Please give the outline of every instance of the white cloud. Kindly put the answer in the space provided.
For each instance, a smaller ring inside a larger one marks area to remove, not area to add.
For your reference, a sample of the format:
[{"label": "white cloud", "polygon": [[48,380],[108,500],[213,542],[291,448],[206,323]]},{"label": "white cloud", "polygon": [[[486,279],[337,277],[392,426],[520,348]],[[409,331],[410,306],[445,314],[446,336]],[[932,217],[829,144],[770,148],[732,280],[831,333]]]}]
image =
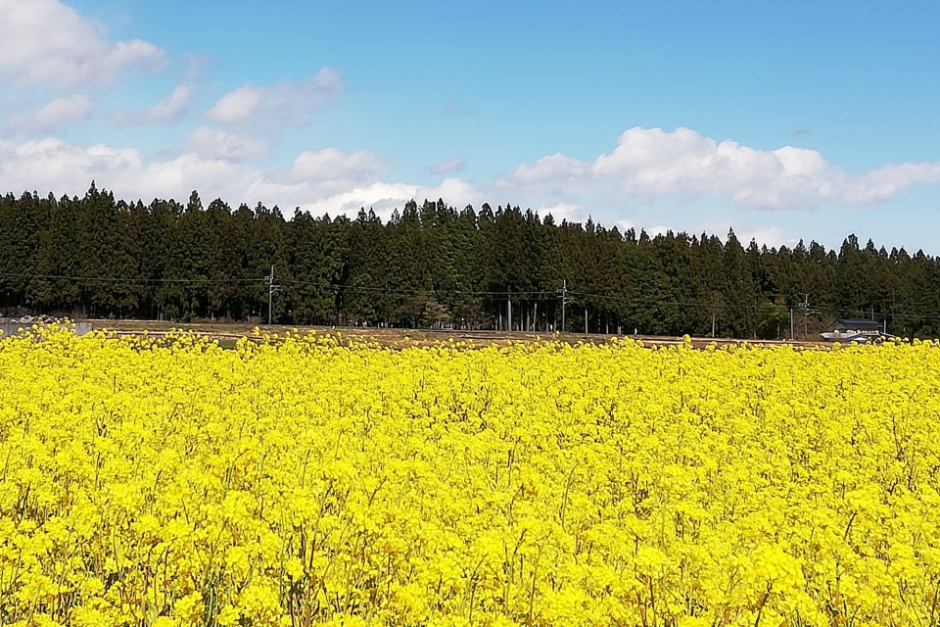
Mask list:
[{"label": "white cloud", "polygon": [[548,204],[540,206],[534,209],[535,213],[544,219],[545,216],[551,214],[556,223],[559,224],[564,220],[571,222],[579,222],[584,221],[587,217],[587,213],[582,205],[578,204],[562,203],[556,203],[554,204]]},{"label": "white cloud", "polygon": [[265,156],[270,150],[269,144],[265,141],[199,125],[190,135],[184,148],[185,152],[195,153],[201,157],[211,159],[227,159],[235,161],[249,160]]},{"label": "white cloud", "polygon": [[746,230],[739,233],[736,230],[735,234],[742,246],[747,247],[752,240],[756,241],[760,245],[765,245],[771,248],[778,248],[784,245],[791,246],[796,244],[798,240],[788,237],[783,229],[778,226],[763,226],[750,230]]},{"label": "white cloud", "polygon": [[51,83],[60,87],[72,88],[78,85],[111,83],[121,71],[130,68],[159,69],[163,63],[164,51],[153,44],[138,39],[115,42],[108,41],[100,23],[83,17],[71,8],[57,0],[0,0],[0,22],[3,32],[0,42],[0,74],[18,84]]},{"label": "white cloud", "polygon": [[8,130],[15,132],[21,130],[36,133],[44,133],[71,122],[88,119],[94,110],[95,104],[92,98],[85,94],[78,94],[68,97],[57,98],[30,115],[13,118],[8,125]]},{"label": "white cloud", "polygon": [[95,177],[118,179],[128,171],[143,169],[136,149],[116,149],[101,145],[83,149],[71,146],[57,139],[48,138],[18,144],[0,139],[0,187],[10,190],[34,190],[53,191],[57,193],[80,194]]},{"label": "white cloud", "polygon": [[443,176],[456,174],[464,169],[466,165],[466,160],[462,157],[457,157],[457,158],[446,160],[426,168],[425,173],[436,176]]},{"label": "white cloud", "polygon": [[350,153],[344,153],[335,148],[327,148],[319,151],[307,151],[299,155],[295,160],[290,171],[291,177],[296,180],[315,180],[319,181],[340,180],[353,180],[357,181],[370,180],[387,167],[387,163],[376,155],[367,151],[357,151]]},{"label": "white cloud", "polygon": [[644,229],[650,237],[656,237],[661,235],[665,235],[669,232],[674,230],[670,227],[663,225],[658,225],[650,227]]},{"label": "white cloud", "polygon": [[204,113],[205,117],[219,123],[232,123],[243,122],[256,112],[264,96],[264,88],[257,87],[250,85],[244,85],[226,94],[209,109]]},{"label": "white cloud", "polygon": [[114,121],[120,126],[142,126],[171,123],[176,123],[182,120],[191,105],[196,88],[190,84],[183,84],[177,86],[167,97],[159,101],[150,107],[135,111],[118,113],[114,117]]},{"label": "white cloud", "polygon": [[385,163],[368,152],[343,153],[335,149],[304,153],[297,157],[290,169],[269,173],[229,159],[206,157],[191,151],[169,160],[145,163],[137,150],[97,145],[86,149],[73,146],[57,139],[50,138],[19,143],[0,140],[0,189],[37,191],[82,195],[93,178],[101,188],[111,189],[119,198],[148,200],[155,197],[185,199],[194,188],[205,198],[220,197],[232,203],[261,203],[289,208],[299,207],[317,214],[328,212],[332,215],[343,213],[353,215],[362,207],[371,207],[384,218],[409,200],[442,199],[458,206],[481,203],[481,194],[460,179],[447,179],[438,186],[429,188],[405,183],[388,183],[377,180],[376,175]]},{"label": "white cloud", "polygon": [[728,140],[719,143],[681,126],[671,133],[658,129],[633,128],[622,134],[614,151],[587,162],[558,154],[542,158],[532,164],[523,164],[496,182],[495,188],[515,190],[525,194],[548,194],[571,202],[583,194],[651,199],[671,196],[708,194],[728,198],[739,206],[751,208],[810,208],[824,202],[847,206],[863,206],[883,201],[914,185],[940,183],[940,162],[908,163],[888,166],[860,175],[851,175],[825,161],[817,151],[786,146],[772,151],[757,150]]},{"label": "white cloud", "polygon": [[772,248],[778,248],[783,245],[792,246],[799,240],[789,237],[784,229],[777,225],[742,226],[740,223],[736,225],[728,220],[719,220],[717,221],[708,221],[697,224],[690,229],[682,229],[689,233],[695,234],[704,233],[715,234],[721,237],[723,242],[727,242],[729,231],[733,230],[736,238],[743,247],[747,248],[752,240],[756,241],[758,245],[765,245]]},{"label": "white cloud", "polygon": [[440,185],[433,187],[426,187],[404,183],[393,183],[375,182],[305,204],[303,208],[310,211],[315,215],[325,213],[354,215],[360,207],[374,208],[377,214],[384,219],[388,218],[394,209],[400,209],[405,202],[413,199],[421,202],[426,199],[435,201],[441,199],[453,206],[462,207],[468,204],[478,204],[482,202],[482,197],[476,189],[460,179],[450,178],[443,181]]},{"label": "white cloud", "polygon": [[592,176],[590,164],[566,156],[559,153],[541,158],[531,165],[521,163],[512,174],[497,181],[496,186],[527,188],[538,188],[562,190],[568,193],[586,189],[590,186]]},{"label": "white cloud", "polygon": [[371,190],[366,197],[382,201],[382,196],[374,197],[384,184],[379,181],[378,175],[388,167],[388,163],[380,157],[367,151],[359,151],[344,153],[335,148],[328,148],[318,151],[306,151],[296,157],[291,167],[287,171],[271,173],[268,177],[271,181],[284,184],[303,184],[308,187],[307,196],[319,198],[316,202],[335,197],[331,205],[331,212],[344,212],[350,208],[337,209],[337,205],[359,202],[355,209],[373,204],[372,199],[364,205],[357,194],[363,194],[362,190]]},{"label": "white cloud", "polygon": [[344,88],[344,81],[338,72],[330,68],[323,68],[316,74],[302,81],[296,82],[286,81],[270,86],[243,85],[221,97],[204,115],[207,119],[222,124],[241,124],[259,121],[263,117],[266,121],[273,118],[277,123],[290,126],[303,126],[309,123],[313,111],[318,104],[340,93]]}]

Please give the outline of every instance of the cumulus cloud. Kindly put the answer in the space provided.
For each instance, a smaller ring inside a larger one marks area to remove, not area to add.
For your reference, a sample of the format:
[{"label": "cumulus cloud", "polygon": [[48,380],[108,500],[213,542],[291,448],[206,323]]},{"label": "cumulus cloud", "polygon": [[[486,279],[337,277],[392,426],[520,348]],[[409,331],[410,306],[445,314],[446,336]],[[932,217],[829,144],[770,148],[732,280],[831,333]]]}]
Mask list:
[{"label": "cumulus cloud", "polygon": [[8,125],[8,131],[15,132],[21,130],[34,133],[45,133],[71,122],[88,119],[94,111],[95,105],[94,100],[86,94],[77,94],[69,97],[58,98],[47,104],[31,114],[14,118]]},{"label": "cumulus cloud", "polygon": [[386,183],[375,178],[385,165],[382,160],[366,152],[344,153],[333,148],[300,154],[289,169],[267,172],[227,158],[208,157],[194,152],[186,152],[174,158],[145,163],[137,150],[98,145],[87,148],[76,147],[57,139],[50,138],[17,143],[0,139],[0,189],[52,192],[82,195],[93,178],[102,187],[112,189],[119,198],[186,198],[194,188],[207,198],[220,197],[230,202],[277,204],[286,208],[299,207],[317,214],[354,214],[362,207],[371,207],[384,218],[408,201],[441,198],[458,205],[482,202],[480,193],[460,179],[447,179],[434,188],[404,183]]},{"label": "cumulus cloud", "polygon": [[464,169],[466,165],[466,160],[462,157],[457,157],[457,158],[446,160],[426,168],[425,173],[436,176],[443,176],[456,174]]},{"label": "cumulus cloud", "polygon": [[154,70],[163,66],[164,51],[155,45],[138,39],[114,42],[108,40],[103,28],[99,23],[81,16],[73,9],[57,0],[0,0],[0,22],[3,26],[3,34],[0,38],[0,75],[18,84],[50,83],[56,86],[70,88],[80,85],[111,83],[121,71],[133,68]]},{"label": "cumulus cloud", "polygon": [[863,206],[883,201],[914,185],[940,183],[940,162],[908,163],[886,166],[861,175],[851,175],[825,161],[817,151],[786,146],[772,151],[758,150],[727,140],[720,143],[681,126],[671,133],[658,129],[633,128],[622,134],[615,150],[588,162],[558,154],[541,158],[533,164],[522,164],[495,183],[496,188],[517,190],[521,193],[545,193],[568,201],[588,192],[601,195],[650,199],[672,196],[708,194],[730,199],[739,206],[751,208],[810,208],[826,201],[845,206]]},{"label": "cumulus cloud", "polygon": [[257,122],[262,118],[267,121],[273,119],[280,124],[291,126],[303,126],[309,123],[311,116],[318,104],[340,93],[344,88],[344,81],[338,72],[330,68],[323,68],[313,76],[298,82],[284,81],[271,86],[258,86],[247,84],[239,87],[221,97],[212,107],[205,111],[204,116],[213,122],[229,125]]},{"label": "cumulus cloud", "polygon": [[196,127],[188,138],[184,150],[209,159],[227,159],[235,161],[249,160],[264,156],[269,153],[270,147],[266,141],[203,126]]},{"label": "cumulus cloud", "polygon": [[190,84],[183,84],[177,86],[167,97],[159,101],[150,107],[135,111],[117,113],[114,117],[114,121],[120,126],[143,126],[173,123],[178,123],[183,119],[190,108],[195,91],[195,86]]}]

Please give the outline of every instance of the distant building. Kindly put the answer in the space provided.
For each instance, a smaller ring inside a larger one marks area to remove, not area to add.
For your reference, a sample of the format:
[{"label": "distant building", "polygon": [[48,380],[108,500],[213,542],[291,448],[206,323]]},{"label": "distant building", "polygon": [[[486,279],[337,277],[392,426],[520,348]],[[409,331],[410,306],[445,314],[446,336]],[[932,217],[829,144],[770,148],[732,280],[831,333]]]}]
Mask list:
[{"label": "distant building", "polygon": [[[35,325],[43,325],[55,323],[60,323],[61,321],[50,316],[26,316],[19,318],[4,319],[0,318],[0,339],[7,337],[11,337],[26,332]],[[93,327],[91,322],[69,322],[66,326],[79,336],[92,332]]]},{"label": "distant building", "polygon": [[838,319],[832,326],[830,331],[822,333],[822,337],[828,341],[866,343],[870,340],[892,336],[884,332],[882,324],[873,320],[853,318]]}]

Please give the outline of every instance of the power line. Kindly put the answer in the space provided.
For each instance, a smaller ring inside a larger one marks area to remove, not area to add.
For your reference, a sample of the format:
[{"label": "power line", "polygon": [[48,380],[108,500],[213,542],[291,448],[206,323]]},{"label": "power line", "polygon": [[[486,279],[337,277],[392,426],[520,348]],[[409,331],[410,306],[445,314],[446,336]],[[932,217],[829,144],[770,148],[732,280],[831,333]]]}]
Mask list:
[{"label": "power line", "polygon": [[101,277],[38,274],[16,273],[0,273],[0,278],[10,278],[28,280],[38,279],[53,280],[90,281],[147,284],[172,283],[260,283],[265,279],[253,278],[229,278],[213,279],[207,278],[185,279],[160,278],[156,279],[117,277]]},{"label": "power line", "polygon": [[390,294],[406,294],[410,295],[417,294],[460,295],[497,297],[522,296],[557,297],[557,292],[551,291],[516,291],[512,290],[500,291],[492,291],[448,289],[431,288],[433,289],[411,288],[383,287],[351,285],[325,282],[294,280],[287,279],[280,282],[285,285],[320,287],[327,289],[340,289],[353,291],[374,292]]},{"label": "power line", "polygon": [[[713,304],[701,299],[672,299],[668,297],[637,297],[627,293],[615,295],[587,293],[569,289],[565,278],[562,288],[554,291],[540,290],[523,291],[385,287],[341,284],[322,281],[307,281],[295,279],[281,279],[277,285],[273,284],[272,275],[256,278],[149,278],[13,273],[8,272],[0,273],[0,279],[35,280],[65,280],[69,281],[148,285],[158,285],[163,284],[201,286],[212,284],[266,284],[269,298],[276,292],[293,287],[315,287],[323,290],[374,293],[395,296],[423,295],[433,297],[462,296],[495,299],[501,299],[510,297],[537,300],[561,300],[563,321],[571,296],[580,301],[602,301],[622,303],[630,307],[647,306],[691,308],[708,307]],[[940,315],[890,312],[875,312],[823,306],[812,307],[813,313],[865,315],[896,320],[939,320]],[[723,303],[721,307],[727,311],[757,310],[758,304],[742,303]],[[793,295],[774,293],[763,293],[761,297],[769,299],[790,299]],[[801,294],[804,300],[796,305],[804,311],[804,318],[809,314],[808,294]],[[932,307],[927,303],[920,303],[914,306],[920,308]]]}]

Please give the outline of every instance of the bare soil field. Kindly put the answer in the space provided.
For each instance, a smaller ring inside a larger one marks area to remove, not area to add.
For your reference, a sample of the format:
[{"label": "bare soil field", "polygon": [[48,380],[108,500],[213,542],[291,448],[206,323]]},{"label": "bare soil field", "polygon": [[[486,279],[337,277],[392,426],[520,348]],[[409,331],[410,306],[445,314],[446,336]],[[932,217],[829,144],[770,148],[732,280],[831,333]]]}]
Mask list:
[{"label": "bare soil field", "polygon": [[[601,334],[564,333],[556,335],[549,333],[496,331],[492,330],[415,329],[361,327],[300,326],[282,325],[253,325],[249,323],[205,322],[188,323],[140,320],[101,320],[89,319],[95,329],[112,332],[118,335],[139,335],[160,336],[174,330],[188,331],[217,340],[224,344],[235,341],[243,337],[258,337],[258,333],[283,335],[288,332],[334,334],[352,340],[371,340],[388,347],[405,346],[426,346],[452,339],[465,341],[470,339],[479,347],[495,344],[504,345],[511,341],[543,341],[555,338],[574,344],[581,342],[604,343],[615,337],[630,337],[651,346],[671,345],[681,343],[682,337],[636,335],[624,336]],[[720,345],[729,344],[787,345],[806,347],[827,345],[823,342],[788,341],[726,338],[692,337],[692,345],[697,348],[704,348],[713,343]]]}]

